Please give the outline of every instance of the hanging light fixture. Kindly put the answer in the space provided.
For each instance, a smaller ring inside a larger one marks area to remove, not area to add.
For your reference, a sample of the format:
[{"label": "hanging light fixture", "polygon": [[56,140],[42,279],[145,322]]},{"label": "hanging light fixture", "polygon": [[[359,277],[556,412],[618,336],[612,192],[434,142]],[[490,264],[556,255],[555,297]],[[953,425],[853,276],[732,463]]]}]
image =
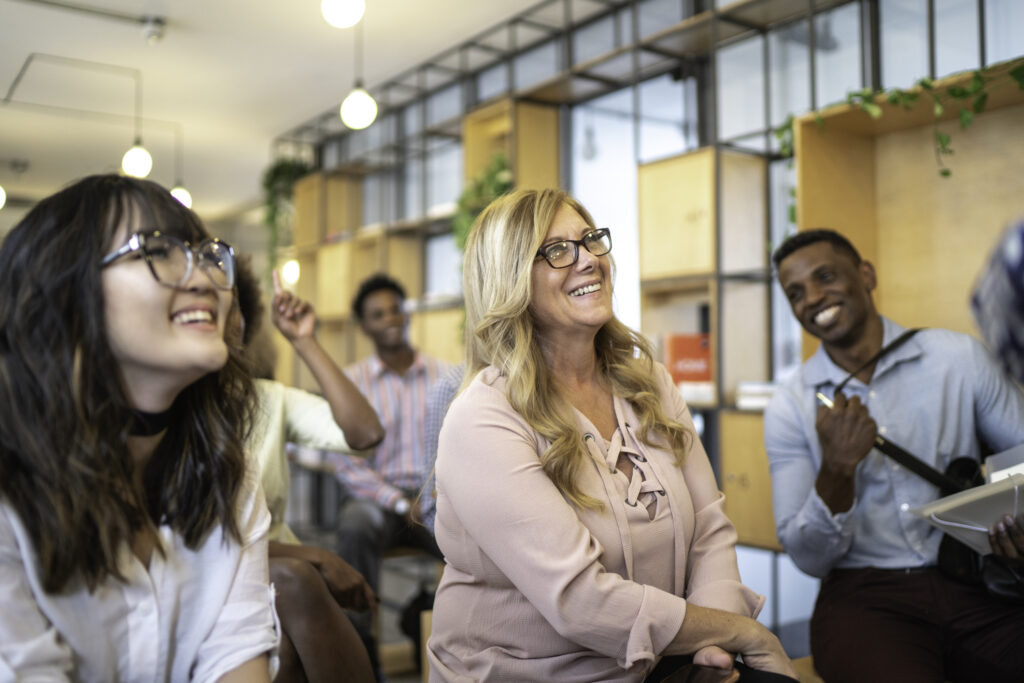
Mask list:
[{"label": "hanging light fixture", "polygon": [[301,272],[300,263],[294,259],[290,259],[283,264],[281,271],[281,276],[285,283],[291,286],[294,285],[299,281]]},{"label": "hanging light fixture", "polygon": [[139,178],[143,178],[147,177],[152,169],[152,158],[149,152],[142,144],[141,138],[136,138],[134,145],[126,151],[122,158],[122,169],[127,175]]},{"label": "hanging light fixture", "polygon": [[122,169],[126,175],[140,178],[144,178],[148,176],[152,168],[152,158],[150,154],[142,144],[141,130],[142,110],[142,100],[141,77],[137,72],[135,78],[135,140],[133,146],[122,156]]},{"label": "hanging light fixture", "polygon": [[180,124],[175,127],[175,163],[176,179],[174,188],[169,191],[171,195],[187,208],[192,208],[192,197],[189,191],[184,187],[182,170],[183,166],[183,136]]},{"label": "hanging light fixture", "polygon": [[358,23],[365,12],[365,0],[321,0],[321,12],[326,22],[336,28],[348,28]]},{"label": "hanging light fixture", "polygon": [[189,191],[179,184],[170,191],[171,195],[187,208],[192,208],[192,197]]},{"label": "hanging light fixture", "polygon": [[364,89],[362,79],[362,27],[365,22],[360,22],[355,29],[355,52],[356,78],[354,87],[344,99],[340,108],[340,116],[344,124],[349,128],[355,130],[361,130],[372,124],[376,117],[378,109],[377,104],[369,93]]},{"label": "hanging light fixture", "polygon": [[0,186],[0,209],[3,209],[6,203],[6,192],[2,186]]}]

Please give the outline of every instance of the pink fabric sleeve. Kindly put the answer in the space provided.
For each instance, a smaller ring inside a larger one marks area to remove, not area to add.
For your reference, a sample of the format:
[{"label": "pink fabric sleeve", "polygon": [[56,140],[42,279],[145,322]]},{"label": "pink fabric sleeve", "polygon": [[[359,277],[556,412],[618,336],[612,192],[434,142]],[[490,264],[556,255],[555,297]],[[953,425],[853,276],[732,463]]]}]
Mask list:
[{"label": "pink fabric sleeve", "polygon": [[455,552],[480,567],[488,562],[473,557],[474,551],[487,557],[544,617],[559,634],[585,648],[613,657],[625,669],[642,660],[653,661],[679,631],[685,612],[686,601],[663,591],[633,582],[606,571],[599,561],[602,550],[571,506],[544,473],[538,455],[538,436],[508,403],[501,391],[478,380],[452,405],[441,433],[437,466],[437,483],[463,527]]},{"label": "pink fabric sleeve", "polygon": [[740,582],[735,551],[737,536],[735,529],[723,510],[725,497],[719,489],[706,453],[696,434],[688,408],[664,367],[657,363],[656,371],[662,384],[667,415],[693,429],[694,438],[682,468],[695,513],[694,534],[687,552],[687,600],[701,606],[715,608],[755,618],[764,605],[765,597],[754,592]]}]

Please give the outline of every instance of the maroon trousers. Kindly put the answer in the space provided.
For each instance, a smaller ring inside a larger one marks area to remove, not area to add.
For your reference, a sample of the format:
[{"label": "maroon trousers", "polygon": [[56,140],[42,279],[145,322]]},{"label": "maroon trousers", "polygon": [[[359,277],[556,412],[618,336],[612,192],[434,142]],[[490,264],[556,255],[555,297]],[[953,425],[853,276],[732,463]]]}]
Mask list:
[{"label": "maroon trousers", "polygon": [[826,683],[918,683],[994,681],[1024,682],[1024,604],[1006,604],[988,595],[982,587],[969,586],[947,579],[935,568],[889,570],[868,568],[864,569],[835,569],[823,580],[811,622],[811,647],[815,667]]}]

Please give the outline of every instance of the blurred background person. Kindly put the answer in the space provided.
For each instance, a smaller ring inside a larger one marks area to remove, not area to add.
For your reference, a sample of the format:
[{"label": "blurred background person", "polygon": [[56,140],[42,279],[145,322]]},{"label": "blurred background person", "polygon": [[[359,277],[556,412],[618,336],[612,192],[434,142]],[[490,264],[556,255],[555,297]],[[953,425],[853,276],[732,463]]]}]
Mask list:
[{"label": "blurred background person", "polygon": [[[272,517],[269,539],[270,575],[276,590],[276,604],[282,627],[280,680],[337,681],[373,681],[369,655],[344,610],[367,611],[375,607],[374,594],[362,576],[343,560],[324,548],[302,544],[284,521],[290,481],[286,442],[314,449],[346,452],[374,447],[383,437],[384,432],[372,407],[320,345],[315,335],[316,317],[313,306],[282,289],[275,270],[271,319],[310,369],[326,398],[271,380],[272,368],[255,353],[248,354],[256,377],[257,417],[249,443],[250,454],[258,461],[263,488]],[[264,313],[260,285],[247,260],[240,259],[237,271],[237,310],[233,319],[236,337],[250,353]]]},{"label": "blurred background person", "polygon": [[[384,440],[365,458],[338,456],[336,473],[347,494],[339,512],[338,554],[364,575],[374,591],[379,591],[381,554],[390,548],[405,546],[418,548],[441,560],[441,556],[431,532],[419,522],[420,506],[415,504],[428,477],[429,469],[424,426],[426,399],[431,387],[450,366],[442,361],[414,349],[408,339],[409,316],[405,310],[405,290],[398,281],[379,273],[361,283],[353,302],[352,311],[363,333],[373,342],[375,353],[345,370],[347,374],[375,409],[386,432]],[[377,674],[376,647],[370,619],[355,617],[354,622],[366,642]]]}]

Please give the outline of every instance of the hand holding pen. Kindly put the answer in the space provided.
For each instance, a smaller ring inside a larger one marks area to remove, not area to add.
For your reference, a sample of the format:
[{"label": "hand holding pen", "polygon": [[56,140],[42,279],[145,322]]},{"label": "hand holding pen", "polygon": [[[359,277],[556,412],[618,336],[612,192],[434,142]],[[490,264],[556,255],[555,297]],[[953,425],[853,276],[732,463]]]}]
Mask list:
[{"label": "hand holding pen", "polygon": [[857,396],[847,399],[841,391],[836,393],[834,402],[818,391],[817,396],[823,405],[819,406],[816,421],[816,427],[822,451],[823,467],[829,467],[842,476],[852,477],[857,466],[876,444],[877,426],[866,408]]},{"label": "hand holding pen", "polygon": [[[845,421],[858,422],[857,417],[862,413],[870,423],[873,442],[853,464],[854,469],[873,447],[877,449],[914,473],[932,483],[948,494],[965,488],[964,483],[948,477],[945,473],[939,472],[899,446],[877,433],[877,426],[867,413],[866,407],[861,404],[857,396],[847,401],[841,392],[836,393],[834,402],[822,393],[817,391],[816,397],[823,405],[819,406],[817,423],[819,436],[822,440],[823,466],[825,459],[825,443],[822,431],[823,415],[826,422],[830,422],[830,416],[834,416],[836,422],[841,424]],[[858,450],[862,444],[858,438],[856,445]],[[861,438],[866,437],[866,432],[857,434]]]}]

